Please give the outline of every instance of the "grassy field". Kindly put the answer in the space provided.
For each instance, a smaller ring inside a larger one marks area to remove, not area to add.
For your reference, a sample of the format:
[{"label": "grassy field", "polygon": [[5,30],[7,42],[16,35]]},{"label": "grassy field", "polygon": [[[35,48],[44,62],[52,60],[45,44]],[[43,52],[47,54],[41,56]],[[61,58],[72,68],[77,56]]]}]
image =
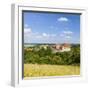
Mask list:
[{"label": "grassy field", "polygon": [[79,75],[80,73],[80,66],[66,65],[48,65],[44,64],[46,65],[32,64],[24,64],[24,77],[34,77],[47,76],[58,76],[71,75]]}]

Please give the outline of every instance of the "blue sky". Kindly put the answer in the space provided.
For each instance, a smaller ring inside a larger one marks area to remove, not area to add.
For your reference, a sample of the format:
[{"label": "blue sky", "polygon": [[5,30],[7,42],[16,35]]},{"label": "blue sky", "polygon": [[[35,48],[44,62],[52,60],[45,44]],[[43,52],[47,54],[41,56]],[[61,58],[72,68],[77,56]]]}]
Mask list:
[{"label": "blue sky", "polygon": [[46,12],[48,13],[42,12],[34,12],[30,11],[32,12],[24,12],[24,43],[80,43],[80,15],[78,14],[58,13],[50,13]]}]

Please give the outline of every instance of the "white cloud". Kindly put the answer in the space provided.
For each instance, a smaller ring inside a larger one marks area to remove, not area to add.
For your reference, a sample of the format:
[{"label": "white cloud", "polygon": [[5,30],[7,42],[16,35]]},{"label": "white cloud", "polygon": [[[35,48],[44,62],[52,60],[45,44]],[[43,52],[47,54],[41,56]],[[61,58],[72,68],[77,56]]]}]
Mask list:
[{"label": "white cloud", "polygon": [[66,39],[71,39],[71,36],[65,36]]},{"label": "white cloud", "polygon": [[69,34],[69,35],[74,33],[71,31],[63,31],[64,34]]},{"label": "white cloud", "polygon": [[30,29],[32,28],[25,28],[24,31],[25,29],[24,34],[24,41],[27,42],[49,42],[50,40],[50,42],[58,37],[57,36],[57,35],[53,33],[50,34],[45,32],[41,33],[37,32],[34,32]]},{"label": "white cloud", "polygon": [[64,37],[69,38],[72,36],[73,32],[68,30],[69,31],[64,31],[60,33],[60,37],[66,38]]},{"label": "white cloud", "polygon": [[46,33],[42,33],[42,36],[46,37],[50,36]]},{"label": "white cloud", "polygon": [[57,34],[52,34],[42,33],[42,36],[45,37],[49,38],[57,36],[55,35]]},{"label": "white cloud", "polygon": [[71,40],[73,32],[71,31],[63,31],[60,35],[60,37],[67,41],[70,40]]},{"label": "white cloud", "polygon": [[65,17],[62,17],[58,18],[58,21],[62,21],[67,22],[68,20],[69,19]]},{"label": "white cloud", "polygon": [[32,32],[31,28],[24,28],[24,34],[27,34]]}]

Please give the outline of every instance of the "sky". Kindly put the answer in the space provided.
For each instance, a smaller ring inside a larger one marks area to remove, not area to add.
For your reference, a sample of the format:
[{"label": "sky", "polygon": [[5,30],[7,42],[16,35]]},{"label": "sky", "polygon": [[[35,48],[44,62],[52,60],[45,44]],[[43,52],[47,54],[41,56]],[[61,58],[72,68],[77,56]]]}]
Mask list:
[{"label": "sky", "polygon": [[80,43],[80,14],[63,13],[58,13],[42,12],[36,12],[30,11],[28,12],[27,11],[23,12],[23,14],[24,18],[23,16],[24,21],[23,23],[24,27],[23,25],[24,29],[24,43]]}]

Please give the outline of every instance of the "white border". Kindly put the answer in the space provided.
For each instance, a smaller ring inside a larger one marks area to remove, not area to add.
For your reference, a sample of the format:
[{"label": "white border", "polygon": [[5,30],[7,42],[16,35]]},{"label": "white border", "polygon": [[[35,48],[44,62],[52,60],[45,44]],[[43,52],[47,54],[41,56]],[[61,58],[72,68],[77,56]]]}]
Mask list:
[{"label": "white border", "polygon": [[[85,23],[86,25],[86,10],[84,8],[66,7],[65,6],[60,8],[56,7],[52,8],[54,7],[41,7],[33,6],[18,4],[20,5],[17,4],[13,5],[12,6],[12,29],[11,27],[12,31],[12,43],[11,41],[12,45],[12,61],[11,65],[12,63],[11,70],[11,85],[14,86],[25,86],[38,85],[42,85],[47,84],[44,81],[44,80],[49,82],[47,83],[50,84],[50,82],[53,82],[54,85],[55,81],[55,80],[60,83],[65,83],[65,82],[67,83],[72,82],[70,83],[75,82],[80,82],[84,81],[84,83],[87,79],[86,78],[87,73],[86,75],[86,70],[87,60],[86,62],[84,55],[85,54],[84,50],[85,52],[84,47],[84,43],[85,41],[84,40],[86,27]],[[80,24],[81,30],[80,29],[81,33],[80,37],[81,49],[81,72],[80,76],[62,76],[64,77],[60,76],[50,77],[46,77],[42,79],[43,80],[39,81],[40,79],[40,78],[36,80],[22,80],[22,10],[26,10],[41,11],[59,12],[75,13],[81,13],[81,26]],[[48,79],[49,80],[45,79],[46,78],[52,78],[52,80]],[[60,78],[57,78],[55,77],[59,77]]]}]

